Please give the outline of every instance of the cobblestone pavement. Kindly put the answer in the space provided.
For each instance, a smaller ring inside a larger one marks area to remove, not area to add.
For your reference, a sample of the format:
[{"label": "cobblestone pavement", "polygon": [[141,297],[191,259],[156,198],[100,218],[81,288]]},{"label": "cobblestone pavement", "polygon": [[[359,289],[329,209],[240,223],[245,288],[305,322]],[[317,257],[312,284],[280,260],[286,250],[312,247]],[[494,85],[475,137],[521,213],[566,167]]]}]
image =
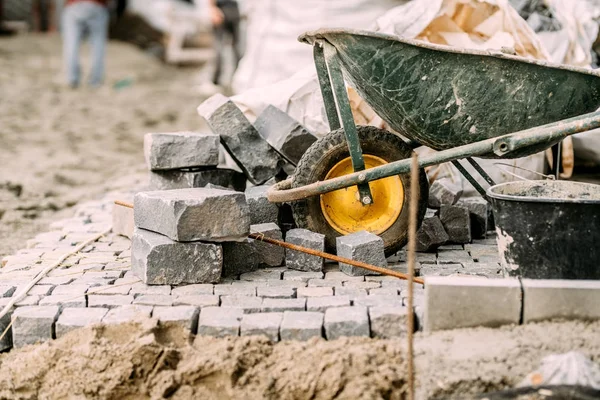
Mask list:
[{"label": "cobblestone pavement", "polygon": [[[110,233],[67,259],[61,266],[53,270],[29,291],[27,296],[11,310],[13,321],[12,331],[0,341],[0,349],[11,348],[11,340],[17,346],[57,337],[77,327],[100,322],[117,323],[153,316],[160,321],[180,323],[194,333],[217,336],[263,334],[275,341],[282,339],[307,339],[313,336],[332,338],[347,336],[393,337],[406,334],[400,327],[406,322],[407,282],[386,276],[346,276],[335,263],[326,263],[323,272],[304,272],[277,267],[225,278],[218,284],[200,284],[174,287],[144,285],[130,270],[130,240]],[[110,228],[112,204],[115,199],[127,199],[127,195],[112,192],[102,200],[84,203],[77,207],[74,218],[53,222],[50,232],[40,234],[27,242],[27,248],[4,258],[0,276],[0,306],[6,305],[36,274],[85,241]],[[501,277],[495,237],[489,236],[472,244],[443,246],[435,253],[417,253],[418,276],[463,274],[491,277]],[[388,259],[388,267],[406,273],[406,253],[401,251]],[[417,318],[422,319],[424,291],[421,285],[415,285],[415,309]],[[10,322],[10,316],[0,319],[0,327],[3,332]]]}]

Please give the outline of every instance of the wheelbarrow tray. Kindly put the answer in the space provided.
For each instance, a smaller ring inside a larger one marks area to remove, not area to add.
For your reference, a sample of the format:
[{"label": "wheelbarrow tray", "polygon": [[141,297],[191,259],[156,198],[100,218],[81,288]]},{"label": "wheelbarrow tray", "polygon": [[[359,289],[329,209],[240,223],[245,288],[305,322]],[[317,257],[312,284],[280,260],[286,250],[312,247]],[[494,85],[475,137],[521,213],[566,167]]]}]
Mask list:
[{"label": "wheelbarrow tray", "polygon": [[[335,47],[345,78],[368,104],[396,131],[419,143],[437,150],[444,150],[547,124],[594,111],[600,106],[600,74],[591,70],[549,63],[501,53],[461,49],[406,39],[390,35],[357,30],[327,29],[304,34],[300,39],[311,44],[323,39]],[[544,150],[533,146],[511,154],[513,158]]]}]

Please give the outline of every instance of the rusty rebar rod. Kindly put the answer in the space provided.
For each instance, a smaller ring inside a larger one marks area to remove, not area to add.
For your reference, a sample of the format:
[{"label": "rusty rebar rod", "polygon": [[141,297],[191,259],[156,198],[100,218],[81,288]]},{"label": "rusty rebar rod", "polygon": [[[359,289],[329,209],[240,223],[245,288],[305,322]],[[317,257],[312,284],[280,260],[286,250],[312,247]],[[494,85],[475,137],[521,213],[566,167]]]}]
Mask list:
[{"label": "rusty rebar rod", "polygon": [[409,207],[409,236],[407,260],[408,268],[408,302],[407,306],[408,310],[407,329],[407,350],[408,358],[407,360],[408,400],[414,400],[415,396],[414,389],[414,348],[413,344],[414,320],[413,298],[414,294],[413,281],[415,283],[414,274],[417,227],[418,199],[417,199],[419,175],[418,155],[414,152],[412,158],[410,187],[411,189],[411,201]]}]

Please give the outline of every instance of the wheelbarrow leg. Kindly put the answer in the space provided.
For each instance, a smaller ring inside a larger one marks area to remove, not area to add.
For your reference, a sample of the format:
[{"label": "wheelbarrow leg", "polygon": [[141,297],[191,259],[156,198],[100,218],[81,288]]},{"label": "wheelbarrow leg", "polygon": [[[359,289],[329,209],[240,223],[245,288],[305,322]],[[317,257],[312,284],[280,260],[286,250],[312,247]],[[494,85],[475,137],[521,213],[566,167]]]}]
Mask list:
[{"label": "wheelbarrow leg", "polygon": [[337,130],[341,127],[337,112],[335,100],[329,78],[323,48],[320,44],[315,44],[313,47],[313,54],[320,87],[325,107],[327,118],[329,123],[330,131]]},{"label": "wheelbarrow leg", "polygon": [[476,180],[462,165],[458,160],[453,160],[452,163],[459,171],[471,184],[480,194],[483,198],[487,200],[487,197],[485,189],[479,184]]},{"label": "wheelbarrow leg", "polygon": [[488,175],[485,171],[473,158],[469,157],[466,159],[484,179],[489,184],[492,186],[496,185],[495,181]]}]

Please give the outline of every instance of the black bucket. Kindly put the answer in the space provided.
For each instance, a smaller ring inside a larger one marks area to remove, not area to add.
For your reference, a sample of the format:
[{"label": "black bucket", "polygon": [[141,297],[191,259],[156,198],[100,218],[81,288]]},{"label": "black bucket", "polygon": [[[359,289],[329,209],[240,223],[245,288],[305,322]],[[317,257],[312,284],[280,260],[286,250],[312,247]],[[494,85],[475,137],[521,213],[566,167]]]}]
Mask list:
[{"label": "black bucket", "polygon": [[505,275],[536,279],[600,279],[600,185],[596,185],[566,181],[525,181],[500,184],[489,188],[487,192],[492,204],[497,234],[498,247]]}]

